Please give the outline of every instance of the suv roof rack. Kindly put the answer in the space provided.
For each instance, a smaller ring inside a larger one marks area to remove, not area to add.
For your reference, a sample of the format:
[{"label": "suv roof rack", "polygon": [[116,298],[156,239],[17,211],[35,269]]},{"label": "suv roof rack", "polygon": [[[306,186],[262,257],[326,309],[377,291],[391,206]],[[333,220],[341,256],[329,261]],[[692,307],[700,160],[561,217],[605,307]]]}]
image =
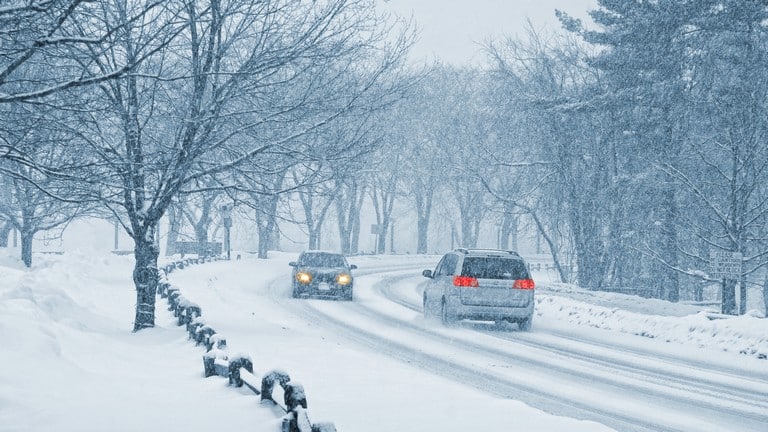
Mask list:
[{"label": "suv roof rack", "polygon": [[512,250],[495,249],[487,248],[474,248],[470,249],[464,248],[455,248],[454,251],[460,253],[467,254],[475,252],[480,253],[504,253],[519,257],[520,257],[519,252]]}]

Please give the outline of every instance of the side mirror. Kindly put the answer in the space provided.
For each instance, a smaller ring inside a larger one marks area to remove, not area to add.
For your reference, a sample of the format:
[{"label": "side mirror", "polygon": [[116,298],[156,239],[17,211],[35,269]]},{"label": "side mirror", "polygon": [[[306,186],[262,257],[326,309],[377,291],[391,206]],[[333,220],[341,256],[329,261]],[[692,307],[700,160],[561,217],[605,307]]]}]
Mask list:
[{"label": "side mirror", "polygon": [[425,277],[429,278],[433,278],[432,270],[426,269],[428,270],[423,270],[422,275]]},{"label": "side mirror", "polygon": [[297,262],[293,261],[291,261],[290,263],[289,261],[289,266],[293,267],[297,267]]},{"label": "side mirror", "polygon": [[358,267],[357,265],[353,264],[351,264],[350,267],[351,270],[357,269]]}]

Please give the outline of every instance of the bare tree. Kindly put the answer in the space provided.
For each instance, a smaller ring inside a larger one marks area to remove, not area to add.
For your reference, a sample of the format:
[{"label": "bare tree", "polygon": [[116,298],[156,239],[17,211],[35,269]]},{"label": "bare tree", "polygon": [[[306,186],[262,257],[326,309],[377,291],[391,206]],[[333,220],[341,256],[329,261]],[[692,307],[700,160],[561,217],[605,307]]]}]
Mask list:
[{"label": "bare tree", "polygon": [[7,248],[9,240],[9,235],[14,228],[10,220],[2,219],[0,222],[0,247]]},{"label": "bare tree", "polygon": [[[99,5],[94,2],[82,0],[33,0],[27,1],[9,0],[0,7],[0,105],[42,102],[53,105],[58,103],[50,98],[83,87],[96,85],[124,76],[137,62],[130,62],[124,56],[118,57],[107,67],[90,61],[93,52],[102,52],[114,44],[114,27],[94,25],[94,14],[98,12]],[[8,160],[23,164],[47,175],[55,174],[60,176],[68,174],[67,169],[59,166],[44,166],[32,159],[24,150],[14,146],[0,131],[0,159]],[[164,2],[156,0],[144,2],[144,7],[135,15],[126,18],[130,21],[139,21],[156,12]],[[7,122],[12,119],[4,118],[0,112],[0,121]],[[5,171],[5,175],[15,175],[15,170]],[[0,173],[7,167],[0,165]]]},{"label": "bare tree", "polygon": [[341,177],[335,179],[336,183],[337,197],[335,203],[340,245],[341,252],[345,254],[356,254],[359,250],[359,246],[361,226],[360,217],[367,190],[367,186],[363,179],[359,178],[356,172],[347,172],[345,176]]},{"label": "bare tree", "polygon": [[[336,190],[335,186],[331,180],[326,180],[315,183],[303,180],[301,176],[307,176],[305,171],[297,167],[292,172],[292,176],[294,183],[304,185],[297,190],[302,212],[301,224],[306,228],[306,232],[308,236],[308,249],[313,250],[319,249],[321,245],[321,232],[329,210],[336,199]],[[326,178],[330,178],[330,174],[316,176],[314,173],[320,172],[324,167],[312,167],[310,170],[312,177]]]},{"label": "bare tree", "polygon": [[[367,102],[363,96],[379,89],[378,83],[401,62],[405,40],[391,49],[378,49],[388,29],[382,26],[369,1],[338,0],[323,2],[212,0],[207,2],[185,1],[165,2],[164,8],[141,20],[133,19],[145,5],[139,3],[101,2],[101,25],[109,29],[116,43],[104,52],[94,51],[90,61],[107,71],[113,69],[117,60],[125,58],[135,71],[120,79],[103,83],[97,92],[87,95],[92,106],[90,123],[93,130],[89,151],[95,160],[87,175],[97,196],[118,218],[135,243],[137,302],[134,331],[153,326],[158,252],[155,243],[158,222],[177,194],[199,191],[198,182],[206,178],[219,178],[221,189],[237,188],[235,184],[227,184],[227,172],[266,154],[303,152],[290,146],[348,112],[363,108]],[[249,134],[264,139],[256,141],[241,139]],[[356,63],[355,80],[348,79]]]},{"label": "bare tree", "polygon": [[[70,196],[68,183],[59,176],[52,176],[38,170],[35,166],[20,161],[0,159],[0,187],[3,191],[0,195],[0,220],[5,222],[5,231],[11,226],[21,233],[21,259],[27,267],[31,267],[33,240],[36,233],[56,228],[65,225],[89,208],[88,203],[84,203]],[[77,145],[79,139],[64,126],[71,116],[43,105],[32,105],[6,104],[0,110],[6,118],[13,119],[12,126],[3,132],[4,141],[24,155],[27,160],[33,160],[44,166],[56,165],[67,166],[76,163],[78,155],[70,150],[71,146]],[[1,235],[7,240],[7,232]]]},{"label": "bare tree", "polygon": [[[33,240],[36,233],[62,227],[84,212],[85,208],[82,204],[62,202],[48,192],[66,193],[66,185],[61,182],[42,175],[33,169],[22,165],[15,165],[7,170],[16,173],[13,177],[7,176],[0,177],[0,185],[5,191],[6,199],[0,200],[0,217],[6,221],[3,231],[6,240],[11,227],[19,231],[21,239],[21,259],[26,267],[32,267]],[[53,154],[48,156],[56,159],[57,155]]]}]

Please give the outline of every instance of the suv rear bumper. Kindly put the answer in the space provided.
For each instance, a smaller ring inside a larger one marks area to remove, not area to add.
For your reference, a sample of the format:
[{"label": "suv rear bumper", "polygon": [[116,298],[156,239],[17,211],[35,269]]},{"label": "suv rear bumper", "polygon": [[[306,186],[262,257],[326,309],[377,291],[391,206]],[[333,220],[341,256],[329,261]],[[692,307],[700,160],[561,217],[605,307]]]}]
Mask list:
[{"label": "suv rear bumper", "polygon": [[456,297],[447,297],[446,304],[449,314],[457,319],[467,319],[492,321],[507,320],[515,320],[528,319],[533,315],[534,309],[534,301],[529,301],[527,306],[520,307],[498,306],[486,306],[466,305],[462,304],[460,298]]}]

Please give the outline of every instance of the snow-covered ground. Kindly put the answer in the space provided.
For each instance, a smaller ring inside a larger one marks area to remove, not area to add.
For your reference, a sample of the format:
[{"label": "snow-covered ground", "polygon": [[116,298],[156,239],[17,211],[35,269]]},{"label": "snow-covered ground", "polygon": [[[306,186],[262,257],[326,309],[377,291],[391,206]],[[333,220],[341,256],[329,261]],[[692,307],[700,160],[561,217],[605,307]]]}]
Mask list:
[{"label": "snow-covered ground", "polygon": [[[135,293],[131,284],[132,257],[78,253],[35,256],[35,266],[28,271],[0,249],[0,338],[4,347],[0,371],[0,431],[130,431],[141,430],[193,431],[224,427],[231,430],[278,431],[280,422],[274,410],[260,405],[256,396],[228,387],[224,379],[202,377],[202,349],[190,343],[159,300],[157,328],[131,334]],[[315,421],[335,421],[340,430],[442,430],[509,430],[511,423],[519,430],[560,431],[591,431],[612,430],[602,424],[551,414],[511,398],[501,397],[415,367],[404,366],[404,361],[332,332],[308,317],[287,313],[263,294],[272,293],[279,299],[289,287],[274,283],[290,272],[287,264],[296,254],[273,253],[269,260],[256,260],[245,254],[242,261],[209,263],[171,274],[171,282],[202,307],[204,319],[216,329],[223,329],[233,350],[244,347],[253,358],[257,374],[276,368],[284,369],[306,387],[311,417]],[[596,293],[552,283],[542,274],[536,278],[539,285],[534,331],[587,333],[608,343],[620,343],[644,349],[652,345],[659,352],[684,352],[768,376],[768,361],[759,358],[768,354],[768,321],[754,315],[711,321],[700,307],[608,293]],[[379,268],[427,268],[433,266],[438,257],[406,256],[353,257],[361,275]],[[372,277],[369,286],[359,282],[357,303],[376,308],[374,284],[385,279]],[[350,305],[326,301],[315,306],[333,313],[351,313]],[[444,334],[477,339],[471,329],[437,329]],[[359,385],[359,395],[339,394],[340,383]],[[418,287],[412,286],[402,296],[417,301]],[[312,303],[286,299],[284,303],[291,308]],[[374,322],[372,332],[391,332]],[[393,314],[417,313],[392,310]]]}]

